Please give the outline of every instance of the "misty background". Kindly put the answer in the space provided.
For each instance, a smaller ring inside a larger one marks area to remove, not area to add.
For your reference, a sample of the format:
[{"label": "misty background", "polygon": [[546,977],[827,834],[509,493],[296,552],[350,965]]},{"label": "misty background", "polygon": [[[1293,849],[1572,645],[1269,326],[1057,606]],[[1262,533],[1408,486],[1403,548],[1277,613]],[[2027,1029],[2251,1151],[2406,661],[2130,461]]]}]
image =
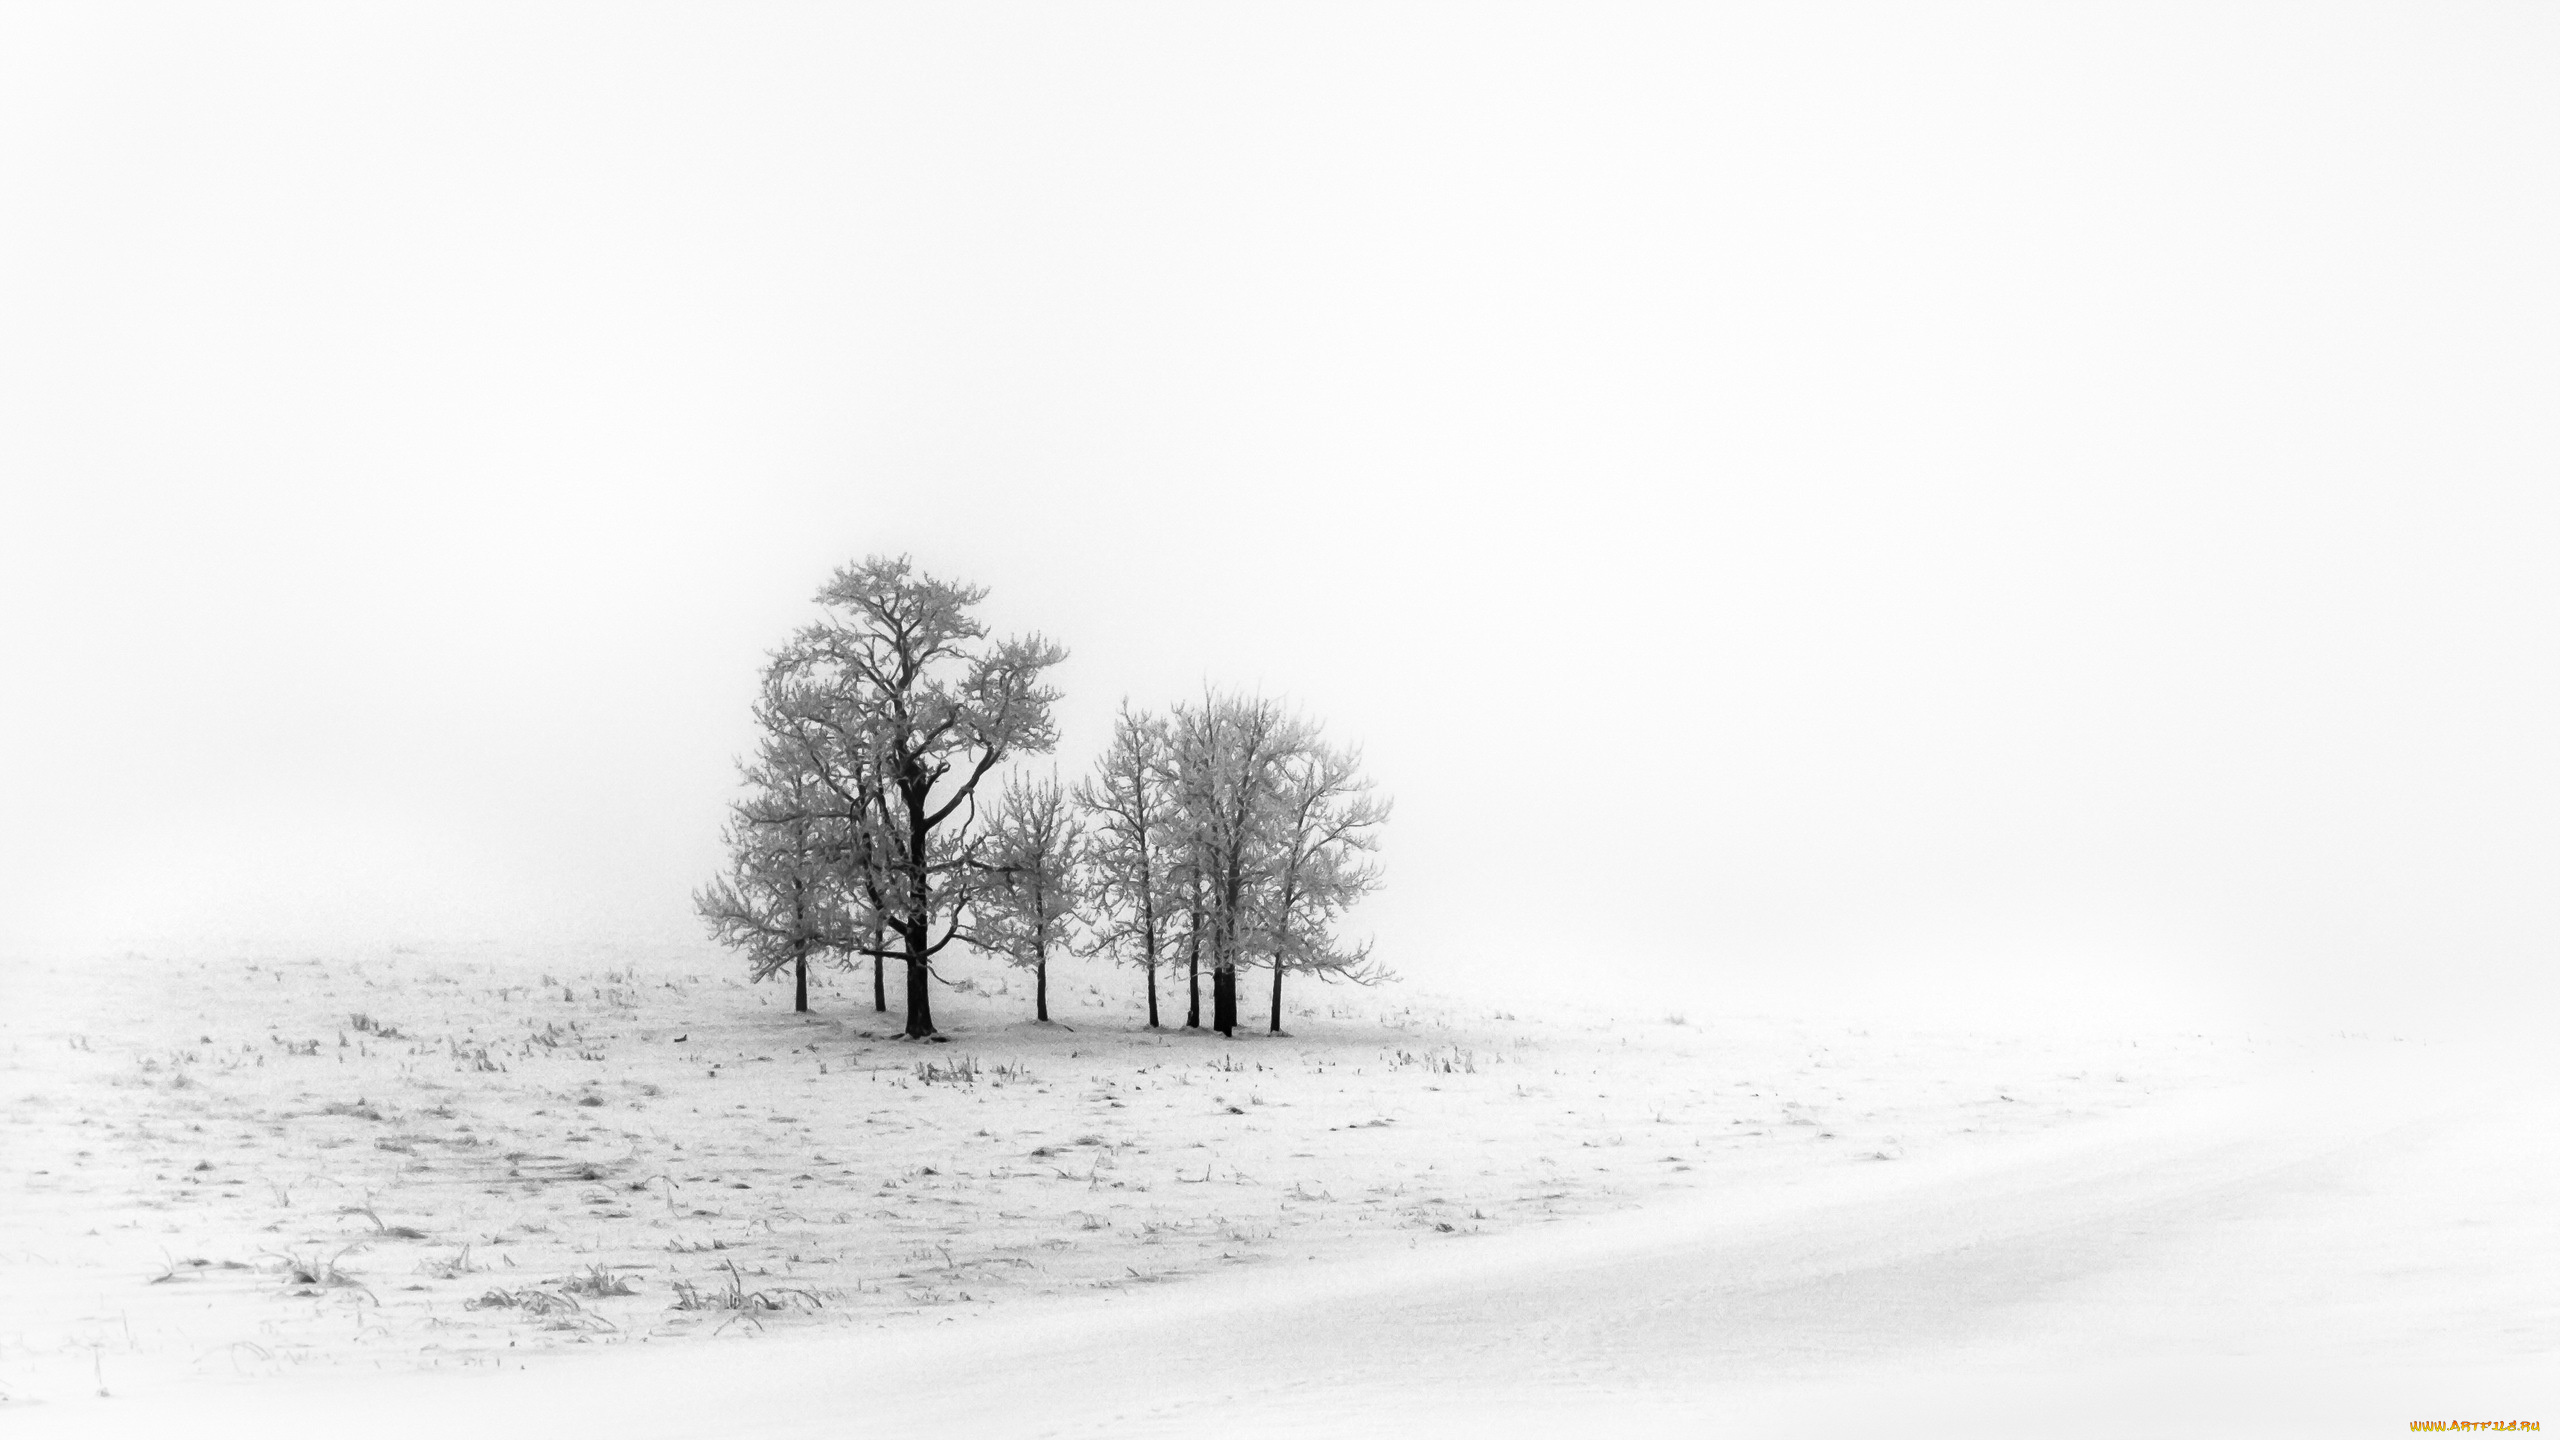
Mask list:
[{"label": "misty background", "polygon": [[836,565],[879,551],[991,587],[990,620],[1066,643],[1063,768],[1089,765],[1123,696],[1156,707],[1211,682],[1286,696],[1353,741],[1395,803],[1385,891],[1362,909],[1384,959],[1418,983],[1524,996],[1585,983],[1704,1019],[1732,1006],[2437,1028],[2548,1016],[2560,953],[2560,405],[2560,12],[2486,4],[2418,7],[1534,7],[398,8],[9,7],[0,23],[0,956],[75,955],[147,984],[127,949],[702,943],[688,892],[715,871],[758,667]]}]

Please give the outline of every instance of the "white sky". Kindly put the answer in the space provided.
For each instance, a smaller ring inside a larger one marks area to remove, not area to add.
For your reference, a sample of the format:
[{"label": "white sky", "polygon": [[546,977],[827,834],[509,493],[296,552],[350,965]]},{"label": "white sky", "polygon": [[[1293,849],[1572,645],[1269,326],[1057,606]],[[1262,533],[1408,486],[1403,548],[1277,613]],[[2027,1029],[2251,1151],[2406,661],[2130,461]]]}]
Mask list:
[{"label": "white sky", "polygon": [[836,563],[886,550],[994,587],[993,617],[1069,643],[1066,763],[1086,764],[1123,692],[1157,704],[1211,679],[1292,696],[1355,740],[1399,805],[1374,921],[1385,956],[1422,980],[1615,977],[1701,1016],[1748,998],[2444,1024],[2549,1011],[2560,957],[2560,12],[2540,5],[1979,7],[752,7],[124,9],[82,4],[0,10],[0,950],[696,936],[686,892],[711,871],[756,667]]}]

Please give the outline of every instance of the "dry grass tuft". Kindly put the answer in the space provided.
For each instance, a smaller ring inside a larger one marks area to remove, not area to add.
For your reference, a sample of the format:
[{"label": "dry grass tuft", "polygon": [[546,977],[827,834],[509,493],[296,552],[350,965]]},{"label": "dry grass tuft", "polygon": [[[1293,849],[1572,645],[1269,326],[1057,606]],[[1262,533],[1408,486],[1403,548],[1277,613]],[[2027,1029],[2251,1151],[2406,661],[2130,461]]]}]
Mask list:
[{"label": "dry grass tuft", "polygon": [[682,1280],[674,1282],[677,1295],[671,1308],[686,1311],[775,1311],[803,1307],[814,1309],[823,1308],[823,1304],[813,1292],[795,1287],[746,1290],[735,1260],[725,1262],[728,1277],[727,1286],[706,1290]]},{"label": "dry grass tuft", "polygon": [[405,1225],[387,1225],[370,1203],[341,1207],[339,1213],[343,1215],[360,1215],[366,1218],[373,1224],[377,1236],[394,1239],[421,1240],[429,1238],[427,1232],[416,1227]]},{"label": "dry grass tuft", "polygon": [[544,1329],[567,1331],[611,1331],[619,1328],[603,1316],[587,1309],[569,1295],[557,1294],[534,1287],[525,1287],[514,1291],[493,1287],[476,1299],[464,1302],[466,1310],[517,1309],[537,1319]]},{"label": "dry grass tuft", "polygon": [[345,1288],[371,1291],[342,1267],[340,1261],[350,1252],[361,1247],[362,1241],[341,1248],[324,1259],[316,1248],[307,1255],[295,1255],[289,1252],[267,1256],[278,1262],[282,1277],[289,1289],[296,1293],[315,1294],[328,1289]]},{"label": "dry grass tuft", "polygon": [[465,1241],[453,1256],[445,1257],[430,1257],[420,1262],[417,1268],[419,1272],[435,1279],[450,1280],[486,1267],[474,1265],[471,1258],[471,1245]]},{"label": "dry grass tuft", "polygon": [[983,1072],[975,1056],[960,1056],[948,1062],[920,1062],[915,1065],[913,1073],[918,1081],[928,1084],[943,1083],[974,1084]]},{"label": "dry grass tuft", "polygon": [[629,1296],[638,1293],[635,1285],[626,1277],[615,1274],[600,1263],[562,1282],[559,1288],[566,1294],[592,1297]]}]

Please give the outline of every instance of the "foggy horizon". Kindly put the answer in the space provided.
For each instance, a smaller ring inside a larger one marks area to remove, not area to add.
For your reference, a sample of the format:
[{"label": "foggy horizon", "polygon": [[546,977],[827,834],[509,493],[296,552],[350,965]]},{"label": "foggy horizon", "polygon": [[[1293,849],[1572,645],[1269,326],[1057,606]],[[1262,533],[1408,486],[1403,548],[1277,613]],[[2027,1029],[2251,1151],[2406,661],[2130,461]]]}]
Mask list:
[{"label": "foggy horizon", "polygon": [[188,946],[701,942],[689,892],[715,873],[757,670],[835,567],[881,552],[989,589],[989,623],[1064,642],[1061,771],[1086,770],[1121,699],[1157,708],[1212,684],[1281,696],[1352,744],[1393,801],[1384,889],[1352,918],[1416,985],[1564,990],[1711,1019],[1718,1004],[2433,1030],[2522,1023],[2554,999],[2560,709],[2553,160],[2546,14],[2252,13],[1865,13],[1854,30],[1780,16],[1322,11],[1305,23],[1127,10],[614,23],[605,12],[82,18],[37,7],[0,21],[0,328],[5,781],[0,954],[186,957]]}]

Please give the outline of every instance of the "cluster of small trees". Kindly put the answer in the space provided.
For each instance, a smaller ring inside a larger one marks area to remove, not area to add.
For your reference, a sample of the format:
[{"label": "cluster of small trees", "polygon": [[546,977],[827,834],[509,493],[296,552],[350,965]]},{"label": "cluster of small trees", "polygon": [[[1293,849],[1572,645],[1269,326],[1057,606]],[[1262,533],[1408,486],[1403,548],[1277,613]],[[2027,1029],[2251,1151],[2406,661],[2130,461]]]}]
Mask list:
[{"label": "cluster of small trees", "polygon": [[729,826],[730,869],[694,897],[714,936],[747,955],[754,978],[793,974],[796,1009],[807,1010],[811,964],[870,965],[875,1010],[888,1010],[888,964],[903,966],[907,1036],[930,1037],[933,961],[957,940],[1031,973],[1036,1018],[1046,1021],[1049,964],[1064,956],[1106,954],[1144,972],[1149,1027],[1161,1025],[1159,976],[1174,969],[1187,980],[1189,1028],[1201,1025],[1201,971],[1209,972],[1212,1028],[1233,1034],[1241,973],[1269,969],[1271,1030],[1280,1033],[1284,978],[1292,972],[1365,981],[1384,977],[1367,946],[1340,935],[1342,915],[1380,881],[1373,854],[1389,807],[1360,772],[1359,757],[1272,701],[1212,692],[1159,716],[1123,708],[1094,773],[1070,787],[1057,778],[999,766],[1055,750],[1054,691],[1043,680],[1065,651],[1037,635],[994,640],[970,613],[987,592],[918,573],[906,559],[875,558],[839,571],[817,597],[823,613],[772,656],[755,710],[761,737]]}]

